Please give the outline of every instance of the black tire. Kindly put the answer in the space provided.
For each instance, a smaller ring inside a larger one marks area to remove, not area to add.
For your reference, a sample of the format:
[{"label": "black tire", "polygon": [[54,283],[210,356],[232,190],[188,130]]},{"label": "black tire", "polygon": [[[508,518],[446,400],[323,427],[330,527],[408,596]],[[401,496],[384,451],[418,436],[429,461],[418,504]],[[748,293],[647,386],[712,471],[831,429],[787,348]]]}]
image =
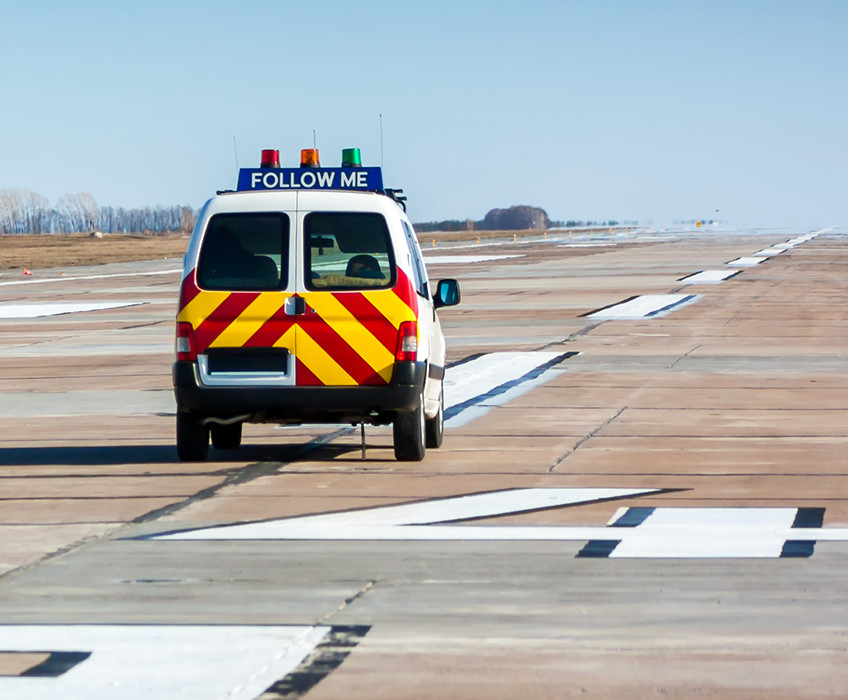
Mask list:
[{"label": "black tire", "polygon": [[421,394],[416,409],[408,413],[397,413],[393,422],[393,431],[394,451],[396,459],[400,461],[422,461],[426,451],[426,422],[424,410],[424,401],[423,394]]},{"label": "black tire", "polygon": [[242,422],[225,425],[212,424],[210,428],[212,445],[217,449],[222,450],[234,450],[240,448],[242,437]]},{"label": "black tire", "polygon": [[209,428],[201,423],[199,418],[185,412],[177,412],[176,423],[177,451],[178,456],[181,461],[203,461],[207,459],[209,448]]},{"label": "black tire", "polygon": [[439,407],[436,416],[426,420],[426,448],[438,448],[443,444],[444,428],[444,392],[442,387],[440,391],[439,402]]}]

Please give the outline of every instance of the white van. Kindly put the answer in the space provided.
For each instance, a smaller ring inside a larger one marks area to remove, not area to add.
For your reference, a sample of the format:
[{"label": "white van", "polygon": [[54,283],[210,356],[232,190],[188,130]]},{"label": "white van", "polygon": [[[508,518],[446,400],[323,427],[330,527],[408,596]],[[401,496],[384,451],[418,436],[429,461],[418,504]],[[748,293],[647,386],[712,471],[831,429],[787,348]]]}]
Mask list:
[{"label": "white van", "polygon": [[206,460],[210,438],[217,449],[236,449],[241,443],[243,423],[310,423],[393,424],[395,458],[402,460],[422,460],[427,447],[440,447],[443,437],[445,342],[435,309],[460,303],[458,282],[444,279],[431,291],[417,240],[397,191],[383,189],[381,169],[358,166],[358,149],[346,149],[343,168],[317,168],[317,151],[305,150],[300,168],[280,168],[277,151],[263,151],[263,168],[240,170],[238,191],[219,193],[202,207],[186,254],[180,293],[173,378],[177,408],[176,432],[178,457],[183,460]]}]

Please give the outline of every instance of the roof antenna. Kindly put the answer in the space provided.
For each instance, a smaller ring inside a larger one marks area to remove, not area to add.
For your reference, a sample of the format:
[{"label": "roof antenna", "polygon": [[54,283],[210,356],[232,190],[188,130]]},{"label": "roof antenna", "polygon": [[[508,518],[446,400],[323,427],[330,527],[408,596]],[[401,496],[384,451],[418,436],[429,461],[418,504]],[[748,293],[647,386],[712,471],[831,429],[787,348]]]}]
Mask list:
[{"label": "roof antenna", "polygon": [[233,140],[234,152],[236,164],[236,170],[239,170],[239,164],[237,148],[236,140],[236,136],[233,136]]},{"label": "roof antenna", "polygon": [[380,134],[380,167],[383,168],[383,130],[382,115],[380,112],[379,116]]},{"label": "roof antenna", "polygon": [[316,130],[313,129],[313,148],[316,149],[317,149],[317,145]]}]

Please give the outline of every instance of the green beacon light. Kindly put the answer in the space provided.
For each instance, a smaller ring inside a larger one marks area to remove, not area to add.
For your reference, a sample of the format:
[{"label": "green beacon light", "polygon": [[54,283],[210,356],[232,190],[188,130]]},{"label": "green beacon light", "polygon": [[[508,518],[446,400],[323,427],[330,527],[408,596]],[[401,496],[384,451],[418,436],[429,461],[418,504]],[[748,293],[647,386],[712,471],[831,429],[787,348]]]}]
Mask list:
[{"label": "green beacon light", "polygon": [[360,148],[347,148],[342,150],[342,167],[361,167],[362,165],[361,161]]}]

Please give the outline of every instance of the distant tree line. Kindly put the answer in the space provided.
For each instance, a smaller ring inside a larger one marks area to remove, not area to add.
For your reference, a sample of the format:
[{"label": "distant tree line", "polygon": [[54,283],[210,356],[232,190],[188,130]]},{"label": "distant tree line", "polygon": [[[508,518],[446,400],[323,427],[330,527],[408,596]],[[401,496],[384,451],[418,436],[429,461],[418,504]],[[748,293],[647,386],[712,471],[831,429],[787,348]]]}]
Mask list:
[{"label": "distant tree line", "polygon": [[89,193],[67,194],[51,206],[47,198],[37,193],[22,189],[0,189],[0,234],[19,234],[30,233],[41,234],[82,232],[127,233],[151,232],[156,233],[192,231],[198,213],[189,206],[151,207],[128,209],[122,207],[98,206],[93,196]]},{"label": "distant tree line", "polygon": [[[437,231],[498,230],[540,230],[552,228],[612,227],[620,225],[619,221],[612,219],[605,221],[587,221],[581,220],[555,221],[550,220],[544,209],[523,205],[519,205],[503,209],[491,209],[482,220],[447,220],[418,223],[414,224],[417,231],[423,233]],[[627,225],[636,225],[637,221],[623,223]]]},{"label": "distant tree line", "polygon": [[438,231],[446,231],[444,232],[456,231],[477,230],[477,222],[471,219],[464,220],[449,220],[425,222],[414,223],[413,225],[416,231],[420,233]]},{"label": "distant tree line", "polygon": [[491,209],[482,220],[478,221],[467,219],[463,221],[457,220],[450,220],[435,222],[427,222],[415,224],[416,229],[421,232],[438,231],[483,230],[522,230],[527,229],[540,230],[550,228],[551,222],[544,209],[525,205],[518,205],[503,209]]},{"label": "distant tree line", "polygon": [[[570,220],[563,222],[553,222],[555,226],[559,227],[570,228],[606,227],[614,227],[621,224],[618,220],[611,219],[607,221],[597,221],[589,220],[585,221],[581,220]],[[636,221],[624,222],[624,225],[637,225]]]}]

